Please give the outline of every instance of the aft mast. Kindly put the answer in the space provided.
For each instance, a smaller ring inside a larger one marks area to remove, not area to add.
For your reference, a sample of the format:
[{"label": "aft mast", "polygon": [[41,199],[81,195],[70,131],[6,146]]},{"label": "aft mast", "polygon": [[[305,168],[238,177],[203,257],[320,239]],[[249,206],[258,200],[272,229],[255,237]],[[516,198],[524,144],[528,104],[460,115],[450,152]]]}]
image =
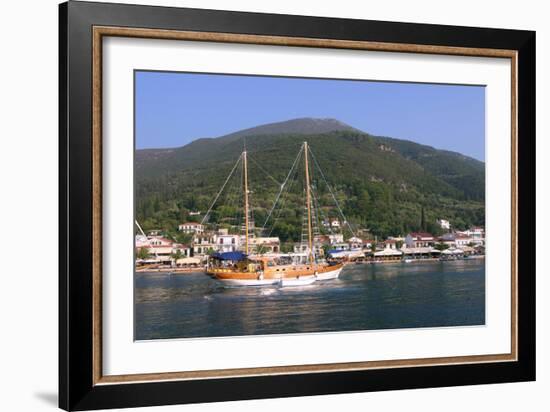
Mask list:
[{"label": "aft mast", "polygon": [[308,144],[306,140],[304,143],[304,152],[305,170],[306,192],[307,217],[308,225],[308,237],[309,257],[309,261],[313,264],[314,256],[313,246],[312,231],[312,227],[311,204],[310,181],[308,159]]},{"label": "aft mast", "polygon": [[245,223],[245,253],[248,254],[249,252],[249,214],[248,191],[248,183],[247,160],[247,152],[245,148],[242,155],[243,157],[243,164],[244,186],[244,201]]}]

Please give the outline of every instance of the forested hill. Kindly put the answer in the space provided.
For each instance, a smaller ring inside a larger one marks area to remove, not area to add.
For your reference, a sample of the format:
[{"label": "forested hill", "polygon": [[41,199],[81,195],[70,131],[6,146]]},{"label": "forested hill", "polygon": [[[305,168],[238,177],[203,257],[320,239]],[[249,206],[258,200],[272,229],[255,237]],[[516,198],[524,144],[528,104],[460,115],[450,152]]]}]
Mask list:
[{"label": "forested hill", "polygon": [[[188,218],[187,213],[192,210],[206,210],[242,151],[245,141],[250,160],[249,169],[255,221],[262,223],[279,188],[278,184],[284,180],[303,142],[307,140],[329,183],[333,186],[346,214],[353,223],[370,229],[373,234],[383,236],[404,234],[408,231],[422,229],[421,210],[425,211],[424,229],[436,231],[435,219],[447,218],[457,227],[484,223],[485,163],[460,154],[436,149],[409,141],[373,136],[333,119],[296,119],[290,121],[255,127],[218,138],[200,139],[180,148],[137,150],[135,158],[137,218],[148,228],[172,228],[178,222]],[[289,239],[299,235],[294,226],[299,224],[299,216],[284,212],[273,233]],[[289,193],[287,206],[300,209],[300,192]],[[320,201],[329,200],[327,193],[314,169],[314,183],[320,191]],[[213,216],[217,220],[229,222],[227,215],[236,212],[227,207]],[[323,213],[328,216],[335,215],[337,211],[327,203]],[[228,184],[228,197],[232,190],[238,190],[239,182]],[[237,208],[237,199],[227,198],[225,203],[234,203],[233,207]]]}]

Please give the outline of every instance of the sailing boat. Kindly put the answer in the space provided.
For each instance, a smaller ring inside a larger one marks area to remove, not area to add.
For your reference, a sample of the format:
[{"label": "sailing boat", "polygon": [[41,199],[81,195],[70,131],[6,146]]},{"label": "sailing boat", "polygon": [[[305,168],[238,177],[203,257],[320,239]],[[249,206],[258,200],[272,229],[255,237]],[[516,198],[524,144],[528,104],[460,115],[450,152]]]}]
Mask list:
[{"label": "sailing boat", "polygon": [[279,285],[284,287],[291,286],[301,286],[308,285],[318,280],[334,279],[338,277],[343,267],[342,263],[333,264],[316,259],[313,241],[312,218],[312,197],[311,193],[308,154],[309,150],[308,143],[304,142],[301,149],[304,153],[304,158],[307,222],[307,237],[308,243],[307,258],[305,263],[282,263],[272,258],[264,256],[253,256],[249,254],[250,249],[249,240],[249,199],[247,161],[247,153],[245,149],[241,155],[243,171],[244,216],[245,220],[244,225],[245,248],[244,252],[231,252],[216,254],[209,261],[207,268],[207,273],[224,284],[235,286],[248,286]]}]

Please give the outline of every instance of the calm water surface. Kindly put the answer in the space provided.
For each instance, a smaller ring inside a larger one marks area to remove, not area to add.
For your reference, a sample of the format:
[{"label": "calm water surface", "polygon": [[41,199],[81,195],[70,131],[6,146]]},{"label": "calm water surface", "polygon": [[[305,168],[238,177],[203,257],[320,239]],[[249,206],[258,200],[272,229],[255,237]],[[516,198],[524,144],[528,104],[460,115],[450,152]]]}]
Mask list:
[{"label": "calm water surface", "polygon": [[168,338],[227,336],[405,328],[480,325],[485,324],[485,273],[484,260],[472,261],[371,265],[351,265],[344,268],[339,279],[316,283],[302,287],[251,287],[227,288],[203,273],[191,273],[170,275],[163,273],[137,273],[135,279],[135,336],[137,340]]}]

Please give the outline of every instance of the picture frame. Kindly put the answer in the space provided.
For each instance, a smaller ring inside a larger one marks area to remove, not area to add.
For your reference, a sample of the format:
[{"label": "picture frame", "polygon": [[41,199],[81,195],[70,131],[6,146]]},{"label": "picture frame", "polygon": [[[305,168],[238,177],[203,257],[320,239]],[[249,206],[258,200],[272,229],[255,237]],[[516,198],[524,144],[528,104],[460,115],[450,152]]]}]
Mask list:
[{"label": "picture frame", "polygon": [[[535,32],[527,31],[281,15],[70,1],[59,6],[59,243],[59,406],[66,410],[83,410],[329,394],[526,381],[535,380],[535,250],[530,245],[535,234]],[[509,121],[512,145],[509,162],[511,171],[511,274],[510,353],[501,354],[316,364],[117,375],[103,375],[103,330],[104,322],[102,286],[103,183],[109,177],[102,173],[103,137],[102,41],[107,37],[187,41],[348,50],[509,59],[511,63],[511,104]]]}]

